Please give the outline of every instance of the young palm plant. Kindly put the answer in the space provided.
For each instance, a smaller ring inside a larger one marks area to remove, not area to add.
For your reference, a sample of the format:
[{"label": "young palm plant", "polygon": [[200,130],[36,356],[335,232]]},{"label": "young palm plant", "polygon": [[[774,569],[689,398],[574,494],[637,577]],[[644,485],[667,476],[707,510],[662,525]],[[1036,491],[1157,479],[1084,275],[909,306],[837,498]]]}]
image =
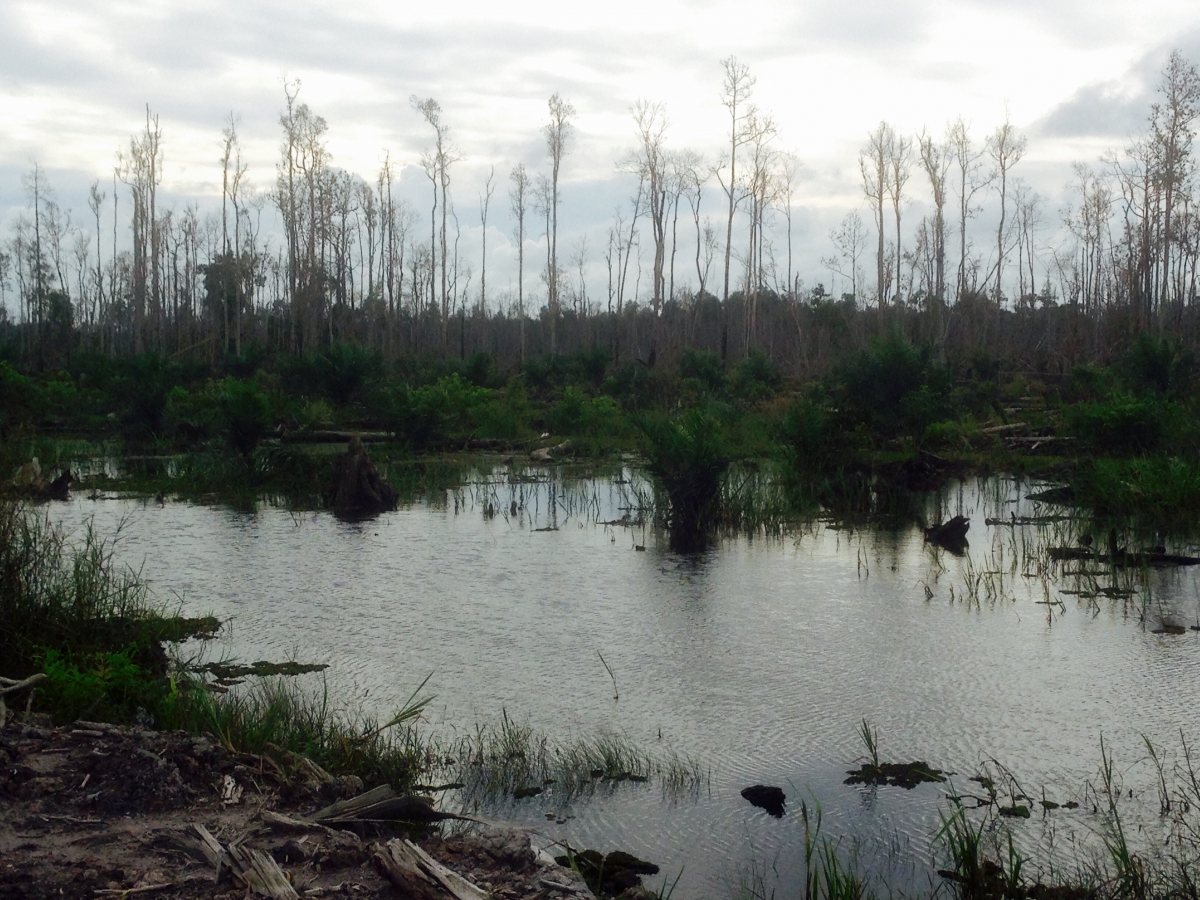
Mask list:
[{"label": "young palm plant", "polygon": [[679,417],[667,419],[639,419],[637,423],[647,442],[648,468],[658,490],[660,517],[668,527],[672,549],[681,552],[693,552],[704,548],[721,512],[721,487],[731,461],[725,452],[718,421],[703,409],[693,409]]}]

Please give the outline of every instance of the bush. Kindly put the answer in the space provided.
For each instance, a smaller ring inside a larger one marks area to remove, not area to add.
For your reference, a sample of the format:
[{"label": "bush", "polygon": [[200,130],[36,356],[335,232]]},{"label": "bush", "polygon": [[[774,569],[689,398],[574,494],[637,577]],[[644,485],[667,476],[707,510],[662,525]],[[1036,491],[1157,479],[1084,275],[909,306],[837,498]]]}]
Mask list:
[{"label": "bush", "polygon": [[743,400],[752,402],[772,396],[781,384],[782,378],[775,364],[759,351],[753,351],[735,367],[731,380],[734,393]]},{"label": "bush", "polygon": [[1150,399],[1140,400],[1128,395],[1117,394],[1106,402],[1082,402],[1064,409],[1064,422],[1067,432],[1078,439],[1081,445],[1093,453],[1120,456],[1154,453],[1168,446],[1181,424],[1182,411],[1173,403]]},{"label": "bush", "polygon": [[1158,339],[1142,333],[1125,354],[1119,365],[1124,380],[1133,392],[1164,397],[1182,396],[1190,384],[1194,368],[1194,355],[1189,351],[1180,350],[1176,342],[1169,338]]},{"label": "bush", "polygon": [[221,386],[220,403],[226,433],[232,446],[245,457],[250,457],[262,436],[269,428],[269,405],[267,399],[253,382],[226,379]]},{"label": "bush", "polygon": [[694,381],[704,390],[714,394],[723,392],[726,386],[727,379],[720,359],[715,353],[691,349],[686,349],[681,356],[679,364],[679,374],[682,379]]},{"label": "bush", "polygon": [[901,337],[894,335],[881,341],[873,340],[834,372],[834,380],[846,411],[861,420],[887,438],[901,434],[920,435],[930,423],[949,417],[948,399],[951,387],[950,374],[946,368],[935,361],[929,346],[917,348]]},{"label": "bush", "polygon": [[556,433],[577,436],[602,437],[619,426],[620,411],[617,403],[610,397],[591,398],[576,388],[567,386],[562,399],[551,410],[546,418],[547,428]]}]

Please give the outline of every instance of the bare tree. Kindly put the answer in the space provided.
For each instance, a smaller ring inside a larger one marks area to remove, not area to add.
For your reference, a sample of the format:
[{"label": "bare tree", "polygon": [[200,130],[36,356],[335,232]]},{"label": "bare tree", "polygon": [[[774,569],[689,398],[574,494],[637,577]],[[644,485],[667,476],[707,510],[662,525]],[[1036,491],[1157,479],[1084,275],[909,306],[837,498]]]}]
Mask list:
[{"label": "bare tree", "polygon": [[625,170],[635,173],[645,185],[647,206],[652,227],[654,246],[652,309],[654,316],[660,316],[665,293],[666,226],[666,211],[668,196],[668,155],[664,147],[666,131],[669,123],[663,104],[639,100],[631,109],[637,131],[638,149],[625,158]]},{"label": "bare tree", "polygon": [[896,244],[895,248],[896,270],[896,298],[900,300],[902,293],[900,261],[903,257],[902,247],[901,208],[904,198],[904,188],[910,176],[912,160],[912,140],[893,131],[888,146],[888,193],[892,202],[896,226]]},{"label": "bare tree", "polygon": [[[99,180],[95,180],[90,187],[88,202],[96,223],[96,236],[97,256],[95,278],[96,276],[98,316],[103,319],[105,312],[104,290],[102,268],[101,233],[101,211],[106,195],[99,190]],[[100,331],[100,351],[104,353],[103,330]]]},{"label": "bare tree", "polygon": [[958,182],[960,255],[958,274],[957,296],[961,299],[965,293],[968,271],[967,260],[968,244],[966,232],[967,221],[977,211],[973,204],[974,195],[989,183],[982,173],[981,159],[985,151],[976,149],[969,134],[969,127],[960,116],[947,129],[947,143],[958,169],[959,178]]},{"label": "bare tree", "polygon": [[932,252],[934,259],[934,269],[933,294],[940,305],[945,303],[945,278],[946,232],[945,213],[947,180],[951,161],[950,149],[947,145],[935,142],[931,136],[923,132],[918,139],[919,153],[922,165],[930,184],[934,207],[934,214],[932,222]]},{"label": "bare tree", "polygon": [[448,225],[449,205],[447,197],[450,182],[449,169],[451,164],[461,159],[449,138],[449,127],[442,120],[442,109],[434,98],[421,99],[414,95],[409,100],[413,107],[435,131],[435,148],[425,167],[434,183],[435,192],[440,190],[440,197],[435,204],[440,202],[441,216],[440,233],[437,237],[440,254],[440,295],[443,341],[449,339],[447,330],[451,308],[448,274]]},{"label": "bare tree", "polygon": [[856,211],[846,215],[837,229],[831,229],[829,236],[836,252],[835,256],[822,258],[822,263],[834,272],[850,280],[851,286],[850,296],[856,303],[858,298],[858,287],[860,271],[859,260],[866,249],[868,241],[866,227]]},{"label": "bare tree", "polygon": [[[722,302],[724,307],[728,307],[729,291],[729,280],[732,246],[732,227],[736,208],[741,198],[741,190],[736,173],[737,150],[750,138],[745,128],[748,117],[755,112],[749,102],[756,80],[750,73],[748,66],[738,61],[733,55],[723,60],[724,78],[721,93],[721,99],[730,116],[728,171],[728,181],[720,175],[725,161],[720,162],[715,170],[728,201],[728,209],[725,250],[723,295]],[[727,311],[723,317],[721,345],[721,356],[723,360],[727,357],[728,317]]]},{"label": "bare tree", "polygon": [[867,145],[860,151],[859,164],[865,197],[871,205],[875,220],[878,243],[876,258],[877,266],[876,302],[881,311],[886,301],[890,277],[886,277],[886,257],[884,223],[884,203],[888,193],[890,182],[889,164],[891,149],[895,139],[894,130],[888,123],[882,122],[868,136]]},{"label": "bare tree", "polygon": [[796,154],[789,152],[780,155],[779,160],[778,179],[779,195],[786,222],[787,260],[787,295],[794,299],[797,292],[793,272],[792,212],[794,202],[794,194],[797,178],[802,164]]},{"label": "bare tree", "polygon": [[523,272],[525,229],[525,222],[530,184],[529,176],[523,164],[517,164],[510,173],[510,208],[517,221],[516,234],[518,257],[518,303],[520,354],[519,358],[522,365],[525,361],[525,313],[523,301]]},{"label": "bare tree", "polygon": [[997,251],[995,295],[998,302],[1003,297],[1002,286],[1003,267],[1005,255],[1005,231],[1007,212],[1007,192],[1009,171],[1024,155],[1027,143],[1026,138],[1013,127],[1006,112],[1005,120],[986,141],[986,149],[994,163],[993,179],[999,178],[1000,217],[997,232]]},{"label": "bare tree", "polygon": [[489,169],[488,177],[485,182],[485,189],[480,198],[481,229],[482,233],[480,301],[480,310],[485,312],[487,300],[486,296],[487,226],[487,221],[489,206],[495,190],[494,178],[495,174],[495,168],[493,164]]},{"label": "bare tree", "polygon": [[1158,179],[1161,186],[1163,218],[1161,237],[1161,286],[1159,292],[1159,304],[1168,302],[1170,298],[1171,263],[1171,242],[1175,238],[1174,227],[1175,206],[1180,202],[1181,187],[1191,167],[1191,151],[1193,139],[1192,124],[1200,115],[1200,72],[1177,51],[1173,51],[1163,71],[1159,89],[1162,100],[1152,105],[1150,121],[1150,140],[1157,159]]},{"label": "bare tree", "polygon": [[559,310],[559,276],[557,264],[557,214],[559,202],[558,189],[561,162],[567,151],[567,147],[572,131],[571,121],[577,116],[574,107],[556,93],[549,100],[550,121],[544,128],[552,165],[550,207],[551,224],[549,238],[550,260],[548,270],[548,284],[551,340],[550,350],[552,355],[557,352],[557,321]]}]

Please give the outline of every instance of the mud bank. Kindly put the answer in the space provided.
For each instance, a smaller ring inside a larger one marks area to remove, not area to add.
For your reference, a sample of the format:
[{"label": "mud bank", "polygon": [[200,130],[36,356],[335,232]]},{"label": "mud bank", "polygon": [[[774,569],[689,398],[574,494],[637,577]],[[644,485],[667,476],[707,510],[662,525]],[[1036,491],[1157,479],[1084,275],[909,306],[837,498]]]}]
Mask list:
[{"label": "mud bank", "polygon": [[[409,838],[431,858],[479,889],[478,898],[584,900],[593,897],[578,874],[536,851],[537,835],[528,829],[454,821],[437,825],[360,822],[346,830],[318,824],[310,817],[318,810],[361,793],[363,784],[355,777],[333,778],[306,759],[283,751],[260,756],[227,751],[210,737],[83,722],[59,729],[37,719],[0,727],[0,900],[39,898],[153,897],[350,896],[362,898],[412,896],[394,885],[379,858],[392,842]],[[275,895],[250,885],[226,856],[215,866],[211,841],[206,852],[204,832],[235,857],[253,858],[282,876]],[[424,897],[454,896],[432,880]],[[627,892],[629,898],[648,896],[639,890]]]}]

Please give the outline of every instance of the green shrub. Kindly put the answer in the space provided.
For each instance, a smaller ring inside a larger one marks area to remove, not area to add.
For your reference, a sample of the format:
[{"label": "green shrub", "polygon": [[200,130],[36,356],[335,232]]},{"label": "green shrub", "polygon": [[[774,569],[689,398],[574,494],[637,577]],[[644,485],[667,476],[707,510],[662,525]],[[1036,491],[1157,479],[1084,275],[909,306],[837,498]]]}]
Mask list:
[{"label": "green shrub", "polygon": [[40,689],[45,693],[42,703],[55,711],[56,718],[66,721],[82,718],[106,721],[130,721],[140,709],[148,712],[162,707],[169,684],[133,661],[130,650],[99,654],[87,660],[71,661],[59,650],[48,650],[42,660],[41,669],[49,677]]},{"label": "green shrub", "polygon": [[1117,394],[1106,401],[1081,402],[1063,409],[1064,424],[1068,433],[1076,438],[1082,447],[1095,454],[1122,456],[1153,453],[1165,448],[1177,434],[1182,424],[1182,411],[1175,403],[1151,399],[1142,400],[1129,395]]},{"label": "green shrub", "polygon": [[734,392],[741,399],[752,402],[773,396],[782,381],[782,377],[774,363],[760,351],[754,350],[736,366],[731,378],[731,385]]},{"label": "green shrub", "polygon": [[1162,397],[1178,397],[1185,393],[1191,382],[1195,364],[1194,356],[1190,351],[1182,350],[1172,338],[1157,338],[1142,333],[1124,355],[1118,367],[1125,382],[1134,392]]},{"label": "green shrub", "polygon": [[894,335],[882,340],[873,340],[834,371],[834,379],[840,399],[847,413],[866,423],[882,436],[891,437],[901,434],[920,435],[931,422],[947,418],[950,412],[948,401],[952,383],[947,368],[936,362],[929,346],[917,348],[900,336]]},{"label": "green shrub", "polygon": [[269,426],[269,405],[266,397],[253,382],[227,379],[221,385],[220,402],[225,431],[231,444],[239,453],[248,458]]},{"label": "green shrub", "polygon": [[713,352],[690,349],[684,350],[679,362],[679,374],[682,379],[694,381],[705,391],[716,394],[724,391],[727,381],[720,358]]}]

